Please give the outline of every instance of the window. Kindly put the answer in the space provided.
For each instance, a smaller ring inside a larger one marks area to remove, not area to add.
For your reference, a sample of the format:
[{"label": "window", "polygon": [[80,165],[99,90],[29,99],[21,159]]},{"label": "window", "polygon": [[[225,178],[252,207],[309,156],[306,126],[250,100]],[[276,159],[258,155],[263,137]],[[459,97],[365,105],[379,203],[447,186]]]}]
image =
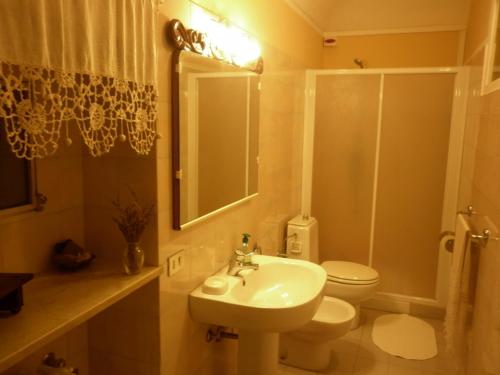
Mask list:
[{"label": "window", "polygon": [[29,205],[33,203],[33,189],[31,179],[31,162],[27,160],[18,158],[11,152],[9,143],[7,141],[3,122],[0,119],[0,210],[8,209],[21,206]]}]

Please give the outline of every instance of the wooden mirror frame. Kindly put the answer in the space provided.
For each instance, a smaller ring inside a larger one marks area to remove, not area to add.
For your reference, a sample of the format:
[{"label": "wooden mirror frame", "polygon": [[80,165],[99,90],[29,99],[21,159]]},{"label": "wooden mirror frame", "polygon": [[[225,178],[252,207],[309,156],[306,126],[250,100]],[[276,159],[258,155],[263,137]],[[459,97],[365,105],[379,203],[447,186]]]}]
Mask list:
[{"label": "wooden mirror frame", "polygon": [[167,32],[167,38],[175,48],[172,56],[171,71],[171,113],[172,129],[171,133],[172,137],[172,189],[173,229],[178,230],[182,230],[180,203],[180,184],[182,176],[182,172],[180,166],[180,131],[179,90],[180,86],[179,81],[179,60],[182,51],[194,52],[194,53],[245,69],[258,74],[263,74],[263,59],[260,57],[254,61],[250,62],[246,65],[242,66],[225,58],[224,53],[215,47],[211,46],[207,40],[206,34],[192,29],[186,29],[180,20],[174,19],[168,23]]}]

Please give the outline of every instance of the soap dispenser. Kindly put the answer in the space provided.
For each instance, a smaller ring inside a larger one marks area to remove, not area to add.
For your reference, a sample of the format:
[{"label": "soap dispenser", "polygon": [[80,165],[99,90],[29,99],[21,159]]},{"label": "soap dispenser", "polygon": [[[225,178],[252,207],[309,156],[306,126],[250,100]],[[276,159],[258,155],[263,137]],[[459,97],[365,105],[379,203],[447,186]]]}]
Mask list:
[{"label": "soap dispenser", "polygon": [[251,260],[251,252],[249,248],[249,239],[251,235],[247,233],[243,233],[242,236],[242,242],[241,247],[237,248],[235,252],[236,252],[237,256],[244,262],[250,262]]}]

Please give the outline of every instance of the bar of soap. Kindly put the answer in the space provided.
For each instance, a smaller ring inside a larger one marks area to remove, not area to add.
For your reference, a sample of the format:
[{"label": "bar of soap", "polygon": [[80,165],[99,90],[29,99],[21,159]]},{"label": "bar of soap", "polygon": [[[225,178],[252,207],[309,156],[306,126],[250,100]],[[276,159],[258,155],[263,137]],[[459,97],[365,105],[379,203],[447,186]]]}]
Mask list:
[{"label": "bar of soap", "polygon": [[218,276],[212,276],[207,278],[204,282],[202,289],[203,292],[207,294],[216,295],[221,295],[225,293],[227,291],[228,287],[228,283],[226,279]]}]

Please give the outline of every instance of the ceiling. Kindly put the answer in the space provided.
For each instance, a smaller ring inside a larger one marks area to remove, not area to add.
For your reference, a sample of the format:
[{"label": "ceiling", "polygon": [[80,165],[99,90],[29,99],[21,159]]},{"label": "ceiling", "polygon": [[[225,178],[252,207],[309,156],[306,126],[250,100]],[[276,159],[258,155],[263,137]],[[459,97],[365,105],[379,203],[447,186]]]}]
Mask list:
[{"label": "ceiling", "polygon": [[359,33],[394,32],[399,30],[420,29],[463,29],[466,25],[470,0],[287,0],[289,4],[305,18],[314,25],[317,30],[323,33]]}]

